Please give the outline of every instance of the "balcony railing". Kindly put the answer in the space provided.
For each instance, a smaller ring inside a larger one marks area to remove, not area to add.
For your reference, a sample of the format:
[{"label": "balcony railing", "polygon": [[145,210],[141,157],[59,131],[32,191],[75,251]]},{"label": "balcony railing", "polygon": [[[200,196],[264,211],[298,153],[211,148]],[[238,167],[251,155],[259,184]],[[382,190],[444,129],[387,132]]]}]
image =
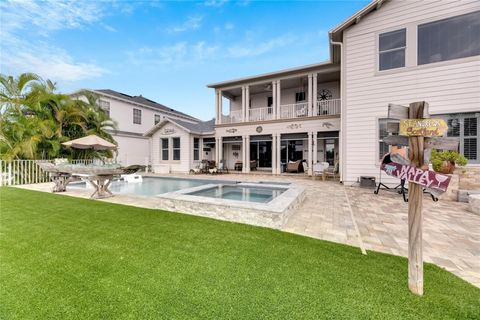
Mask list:
[{"label": "balcony railing", "polygon": [[269,120],[273,119],[273,108],[269,107],[265,108],[254,108],[249,110],[249,121],[260,121]]},{"label": "balcony railing", "polygon": [[289,104],[280,106],[280,118],[283,119],[289,119],[294,118],[307,117],[308,115],[308,103],[306,102],[300,102],[302,103]]},{"label": "balcony railing", "polygon": [[[281,105],[279,112],[278,119],[290,119],[307,117],[324,116],[340,115],[341,111],[341,99],[333,99],[329,100],[316,101],[318,102],[314,106],[310,115],[308,111],[308,102],[302,102],[291,104]],[[273,120],[274,118],[273,108],[269,107],[264,108],[254,108],[249,110],[249,114],[248,121],[253,122],[258,121]],[[242,110],[234,110],[236,111],[231,111],[229,115],[222,115],[222,124],[238,123],[242,122]]]},{"label": "balcony railing", "polygon": [[231,111],[229,115],[222,115],[222,123],[227,123],[225,124],[231,123],[235,123],[242,122],[242,110],[237,110],[235,111]]},{"label": "balcony railing", "polygon": [[332,99],[330,100],[325,100],[317,101],[317,105],[315,107],[314,105],[313,115],[316,116],[335,115],[339,115],[341,112],[341,100],[339,99]]}]

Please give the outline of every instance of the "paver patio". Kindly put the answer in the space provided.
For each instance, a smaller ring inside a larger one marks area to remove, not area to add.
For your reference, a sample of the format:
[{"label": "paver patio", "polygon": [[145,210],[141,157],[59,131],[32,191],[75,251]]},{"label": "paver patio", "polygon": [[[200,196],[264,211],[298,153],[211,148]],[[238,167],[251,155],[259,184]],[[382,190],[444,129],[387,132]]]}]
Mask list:
[{"label": "paver patio", "polygon": [[[407,256],[408,240],[407,218],[408,204],[403,202],[401,196],[393,192],[382,192],[378,195],[373,195],[373,190],[354,187],[345,187],[337,182],[313,180],[304,176],[276,176],[257,174],[252,175],[228,174],[212,178],[245,181],[272,181],[293,182],[303,185],[307,191],[304,202],[292,214],[282,230],[316,238],[350,245],[396,255]],[[432,202],[430,197],[424,196],[424,219],[423,226],[424,260],[438,265],[453,273],[480,288],[480,217],[467,210],[467,204],[447,201]],[[101,200],[150,208],[159,208],[158,199],[121,195]],[[22,187],[35,190],[50,191],[51,184],[22,185]],[[77,190],[65,192],[68,195],[87,197],[89,193]],[[205,179],[212,176],[201,175],[188,177]]]}]

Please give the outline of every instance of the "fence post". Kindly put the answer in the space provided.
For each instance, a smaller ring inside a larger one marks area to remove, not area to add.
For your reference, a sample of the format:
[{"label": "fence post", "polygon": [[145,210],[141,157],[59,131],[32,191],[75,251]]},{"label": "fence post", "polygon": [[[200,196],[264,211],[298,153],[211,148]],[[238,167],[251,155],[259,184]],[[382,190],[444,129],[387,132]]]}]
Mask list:
[{"label": "fence post", "polygon": [[12,183],[12,164],[13,163],[9,162],[8,167],[8,185],[11,185]]}]

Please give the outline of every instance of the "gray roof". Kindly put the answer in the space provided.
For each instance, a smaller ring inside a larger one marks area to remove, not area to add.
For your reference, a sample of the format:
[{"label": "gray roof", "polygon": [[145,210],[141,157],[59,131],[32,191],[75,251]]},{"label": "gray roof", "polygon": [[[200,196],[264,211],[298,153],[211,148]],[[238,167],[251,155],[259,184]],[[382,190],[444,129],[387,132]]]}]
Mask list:
[{"label": "gray roof", "polygon": [[151,136],[168,122],[175,124],[183,128],[190,133],[199,134],[201,135],[206,134],[214,134],[215,130],[215,119],[207,121],[200,121],[192,123],[193,122],[185,121],[168,117],[163,120],[157,124],[145,133],[144,136]]},{"label": "gray roof", "polygon": [[101,94],[101,93],[113,96],[139,104],[151,107],[167,113],[172,113],[176,115],[188,118],[194,120],[199,120],[189,115],[153,101],[142,96],[132,96],[119,92],[109,89],[99,89],[97,90],[92,90],[94,91]]},{"label": "gray roof", "polygon": [[176,119],[168,119],[187,129],[192,132],[204,134],[202,133],[209,133],[214,132],[215,128],[215,119],[214,119],[207,121],[202,121],[197,123],[193,123]]}]

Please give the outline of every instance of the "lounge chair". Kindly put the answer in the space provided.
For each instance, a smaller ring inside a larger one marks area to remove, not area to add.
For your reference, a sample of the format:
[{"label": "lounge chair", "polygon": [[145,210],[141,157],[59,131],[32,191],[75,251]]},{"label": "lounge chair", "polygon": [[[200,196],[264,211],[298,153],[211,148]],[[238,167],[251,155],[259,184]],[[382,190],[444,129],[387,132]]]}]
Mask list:
[{"label": "lounge chair", "polygon": [[291,173],[299,173],[303,171],[303,166],[302,164],[303,160],[296,160],[298,161],[290,162],[287,165],[286,172]]},{"label": "lounge chair", "polygon": [[258,166],[257,163],[257,161],[255,160],[251,160],[250,163],[250,170],[252,171],[256,171]]}]

